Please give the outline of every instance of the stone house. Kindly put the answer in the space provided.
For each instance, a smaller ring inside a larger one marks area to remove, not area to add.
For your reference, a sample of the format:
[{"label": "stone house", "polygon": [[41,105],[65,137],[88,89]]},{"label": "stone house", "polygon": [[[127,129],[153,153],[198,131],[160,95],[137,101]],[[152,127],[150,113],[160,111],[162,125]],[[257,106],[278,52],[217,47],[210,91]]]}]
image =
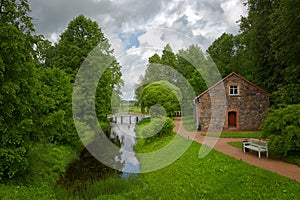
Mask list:
[{"label": "stone house", "polygon": [[238,74],[233,72],[206,90],[195,98],[195,112],[198,112],[196,116],[198,125],[202,130],[215,129],[254,130],[259,129],[265,118],[264,113],[270,104],[269,100],[269,96],[267,92]]}]

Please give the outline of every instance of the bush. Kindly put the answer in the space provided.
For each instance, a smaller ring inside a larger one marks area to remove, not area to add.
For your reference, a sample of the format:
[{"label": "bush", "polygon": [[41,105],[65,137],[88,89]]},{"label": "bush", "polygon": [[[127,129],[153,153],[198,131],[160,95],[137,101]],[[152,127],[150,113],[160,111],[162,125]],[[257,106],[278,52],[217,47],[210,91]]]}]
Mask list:
[{"label": "bush", "polygon": [[270,153],[274,155],[274,156],[285,157],[291,152],[300,151],[300,103],[295,105],[290,105],[283,108],[270,110],[270,112],[267,117],[263,125],[263,133],[264,137],[268,137],[269,141],[269,147]]},{"label": "bush", "polygon": [[180,89],[167,81],[160,81],[149,84],[145,87],[142,92],[141,101],[141,108],[142,112],[149,112],[152,107],[153,114],[154,113],[158,116],[166,116],[166,113],[169,117],[170,116],[174,115],[174,112],[180,110],[180,103],[182,100],[182,95]]},{"label": "bush", "polygon": [[173,131],[174,126],[173,122],[170,118],[165,117],[161,118],[152,118],[150,122],[149,119],[144,119],[140,124],[136,126],[136,130],[135,130],[139,137],[146,138],[146,142],[148,139],[148,141],[154,138],[159,138],[166,135],[171,135]]}]

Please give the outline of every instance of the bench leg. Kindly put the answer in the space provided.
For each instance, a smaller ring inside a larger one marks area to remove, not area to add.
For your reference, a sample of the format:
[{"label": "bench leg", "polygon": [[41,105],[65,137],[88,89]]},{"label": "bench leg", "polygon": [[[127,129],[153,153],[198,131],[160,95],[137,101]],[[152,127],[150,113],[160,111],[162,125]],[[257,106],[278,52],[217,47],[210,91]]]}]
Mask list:
[{"label": "bench leg", "polygon": [[259,151],[258,150],[259,158],[261,158],[261,152]]},{"label": "bench leg", "polygon": [[266,157],[268,158],[269,157],[268,152],[267,150],[266,152]]}]

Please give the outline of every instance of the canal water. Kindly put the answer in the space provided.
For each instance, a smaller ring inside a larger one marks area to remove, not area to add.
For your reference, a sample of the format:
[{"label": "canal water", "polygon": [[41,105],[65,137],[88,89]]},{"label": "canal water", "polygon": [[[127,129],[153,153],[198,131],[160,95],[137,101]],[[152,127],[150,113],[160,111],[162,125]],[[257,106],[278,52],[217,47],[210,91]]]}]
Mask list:
[{"label": "canal water", "polygon": [[[135,124],[142,119],[135,116],[123,116],[121,124],[121,119],[117,117],[115,122],[110,123],[111,127],[110,140],[114,142],[120,149],[118,153],[114,155],[115,161],[115,165],[119,167],[116,168],[123,170],[116,170],[109,167],[100,162],[85,148],[80,152],[79,158],[70,163],[67,168],[65,173],[57,183],[65,187],[70,191],[74,191],[73,192],[86,189],[89,185],[98,180],[105,179],[111,177],[121,177],[126,179],[132,176],[136,176],[140,171],[140,166],[139,161],[135,155],[134,150],[134,146],[136,143]],[[90,145],[94,145],[92,142]]]},{"label": "canal water", "polygon": [[135,143],[136,145],[136,138],[135,127],[136,123],[140,120],[137,116],[122,116],[122,120],[121,117],[117,117],[117,118],[116,122],[112,122],[111,125],[111,136],[113,140],[115,137],[119,138],[121,144],[120,151],[120,157],[116,158],[118,162],[119,161],[124,164],[124,166],[122,172],[122,177],[126,178],[127,177],[133,174],[136,174],[140,172],[140,168],[139,161],[135,155],[134,148]]}]

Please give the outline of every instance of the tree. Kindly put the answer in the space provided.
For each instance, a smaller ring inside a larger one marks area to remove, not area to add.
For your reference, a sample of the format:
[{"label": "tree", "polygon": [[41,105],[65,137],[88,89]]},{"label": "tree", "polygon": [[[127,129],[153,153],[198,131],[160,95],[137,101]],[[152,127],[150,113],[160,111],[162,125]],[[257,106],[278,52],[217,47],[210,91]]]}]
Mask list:
[{"label": "tree", "polygon": [[71,105],[72,86],[70,82],[70,77],[62,70],[55,68],[48,68],[42,67],[37,71],[39,72],[37,76],[38,82],[36,88],[37,90],[36,97],[31,100],[34,112],[32,113],[32,117],[34,121],[34,125],[30,138],[33,141],[38,142],[55,143],[77,145],[79,139],[74,126]]},{"label": "tree", "polygon": [[[110,57],[111,62],[103,74],[98,84],[96,95],[96,106],[98,119],[101,121],[107,121],[107,114],[111,113],[111,99],[114,94],[120,95],[120,87],[122,83],[121,78],[121,67],[114,57],[112,55],[113,51],[110,47],[109,43],[102,32],[97,23],[89,19],[82,15],[80,15],[72,20],[65,31],[61,35],[61,39],[55,48],[55,55],[52,59],[52,66],[64,70],[71,78],[71,82],[74,82],[75,77],[79,69],[90,53],[96,48],[101,51],[101,55]],[[98,61],[93,61],[92,58],[85,63],[92,62],[98,62]],[[98,57],[99,63],[104,61],[100,61]]]},{"label": "tree", "polygon": [[[155,105],[159,105],[165,109],[167,114],[171,117],[175,112],[176,111],[180,110],[180,103],[182,99],[181,90],[174,85],[166,81],[159,81],[150,84],[145,87],[142,92],[141,103],[141,108],[143,113],[146,109],[147,113],[151,107]],[[160,109],[156,109],[156,113],[163,113]]]},{"label": "tree", "polygon": [[263,130],[264,136],[269,138],[269,145],[270,153],[276,156],[284,157],[293,152],[300,152],[300,104],[296,104],[294,105],[290,105],[284,108],[276,109],[271,110],[267,117],[267,118],[263,125]]},{"label": "tree", "polygon": [[[216,82],[214,73],[216,72],[210,68],[213,68],[212,62],[210,62],[199,47],[195,45],[191,45],[188,49],[184,50],[183,49],[178,51],[177,57],[178,61],[178,65],[175,69],[181,74],[185,77],[186,80],[190,83],[194,90],[195,94],[199,94],[205,90],[207,89],[207,87],[215,83]],[[186,95],[188,94],[183,94]]]},{"label": "tree", "polygon": [[277,83],[284,81],[281,74],[282,68],[274,58],[274,56],[271,51],[271,44],[272,42],[269,37],[272,28],[271,21],[271,16],[276,6],[276,4],[274,0],[261,1],[257,0],[247,0],[248,12],[248,16],[241,18],[240,25],[242,41],[245,46],[245,60],[248,60],[248,65],[243,67],[248,67],[254,82],[266,90],[271,92],[277,90]]},{"label": "tree", "polygon": [[300,26],[300,19],[297,13],[300,13],[300,1],[296,1],[286,0],[288,1],[279,0],[275,9],[271,16],[272,24],[272,29],[269,36],[270,40],[272,41],[271,46],[271,50],[275,58],[281,66],[281,74],[284,80],[278,84],[278,91],[274,92],[273,96],[275,104],[279,105],[280,104],[288,105],[289,104],[296,104],[300,103],[300,57],[299,59],[300,51],[300,31],[298,27]]},{"label": "tree", "polygon": [[19,30],[23,33],[31,37],[31,33],[35,30],[34,29],[32,22],[32,18],[27,14],[30,10],[29,5],[27,0],[0,0],[0,19],[1,23],[13,25]]},{"label": "tree", "polygon": [[[72,20],[68,25],[67,29],[61,34],[60,38],[61,38],[55,48],[55,55],[53,59],[52,65],[65,71],[74,79],[77,72],[82,63],[91,51],[99,44],[103,45],[103,42],[107,40],[104,36],[99,27],[97,23],[89,19],[82,15],[80,15]],[[105,48],[106,51],[110,51],[106,46]]]},{"label": "tree", "polygon": [[36,82],[35,78],[36,72],[32,55],[34,54],[33,45],[33,38],[31,34],[33,27],[31,19],[27,14],[30,8],[26,0],[15,1],[0,0],[0,4],[0,142],[0,182],[2,178],[11,178],[25,170],[27,166],[27,161],[26,156],[28,155],[29,143],[29,135],[33,124],[31,116],[31,108],[30,99],[35,96],[35,88]]},{"label": "tree", "polygon": [[221,77],[212,60],[209,56],[203,53],[199,47],[195,45],[191,45],[188,49],[182,49],[176,54],[173,53],[169,44],[164,49],[161,57],[156,54],[149,58],[149,63],[146,70],[145,76],[141,78],[141,82],[137,86],[135,91],[138,105],[141,105],[142,99],[143,90],[151,83],[163,80],[166,81],[180,89],[181,95],[183,98],[181,102],[181,110],[184,115],[191,115],[193,112],[193,107],[191,105],[195,97],[209,87],[221,79]]},{"label": "tree", "polygon": [[220,37],[215,40],[209,47],[207,51],[215,63],[219,70],[223,78],[229,74],[233,71],[243,75],[243,76],[247,76],[248,75],[250,70],[248,69],[245,61],[243,58],[244,53],[245,49],[243,44],[241,40],[241,36],[240,35],[236,35],[236,36],[231,34],[223,33]]},{"label": "tree", "polygon": [[52,61],[52,60],[55,55],[55,48],[50,41],[44,38],[44,36],[40,35],[36,36],[35,37],[35,60],[37,61],[37,65],[41,67],[51,68],[53,66]]},{"label": "tree", "polygon": [[177,60],[175,55],[172,51],[170,45],[166,45],[166,47],[164,48],[162,56],[160,57],[156,54],[149,58],[149,64],[148,64],[144,78],[143,82],[142,80],[143,85],[146,85],[150,83],[162,80],[165,80],[171,83],[175,83],[176,81],[176,77],[172,69],[174,69],[177,63]]},{"label": "tree", "polygon": [[[148,63],[144,77],[140,77],[140,83],[136,86],[135,93],[137,101],[137,104],[140,105],[142,92],[145,87],[150,84],[158,81],[163,80],[167,81],[171,83],[175,83],[175,79],[176,79],[174,71],[174,66],[176,62],[176,58],[170,46],[171,45],[166,45],[165,49],[164,47],[162,58],[157,54],[155,54],[148,59]],[[170,56],[171,58],[168,57]]]}]

